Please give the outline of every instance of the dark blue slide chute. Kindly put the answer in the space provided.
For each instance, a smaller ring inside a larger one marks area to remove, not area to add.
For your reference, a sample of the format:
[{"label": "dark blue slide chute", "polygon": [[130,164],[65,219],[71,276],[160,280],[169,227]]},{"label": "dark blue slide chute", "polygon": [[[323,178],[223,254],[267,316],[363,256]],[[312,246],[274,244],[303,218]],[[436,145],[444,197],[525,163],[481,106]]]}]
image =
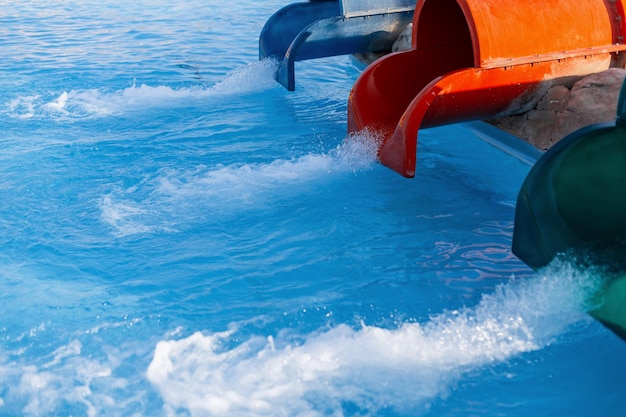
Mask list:
[{"label": "dark blue slide chute", "polygon": [[411,21],[415,7],[415,0],[312,0],[308,2],[291,4],[279,10],[266,22],[259,39],[259,59],[270,57],[278,59],[280,64],[276,79],[291,92],[295,89],[295,61],[299,61],[338,55],[391,51],[393,44]]}]

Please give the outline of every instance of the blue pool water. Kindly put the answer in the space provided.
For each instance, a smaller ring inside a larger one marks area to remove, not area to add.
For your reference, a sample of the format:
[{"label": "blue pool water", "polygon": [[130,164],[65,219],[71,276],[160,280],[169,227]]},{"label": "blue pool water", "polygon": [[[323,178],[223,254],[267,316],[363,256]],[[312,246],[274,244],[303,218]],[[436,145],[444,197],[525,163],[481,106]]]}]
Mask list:
[{"label": "blue pool water", "polygon": [[421,132],[416,179],[407,180],[375,163],[371,136],[346,137],[346,99],[361,69],[349,56],[305,62],[296,65],[297,91],[288,93],[273,81],[274,61],[257,62],[258,35],[266,19],[289,0],[251,1],[70,0],[55,2],[37,0],[5,3],[0,10],[0,144],[0,416],[624,416],[626,345],[583,312],[596,277],[560,262],[535,275],[510,252],[515,197],[530,165],[481,140],[473,125],[448,126]]}]

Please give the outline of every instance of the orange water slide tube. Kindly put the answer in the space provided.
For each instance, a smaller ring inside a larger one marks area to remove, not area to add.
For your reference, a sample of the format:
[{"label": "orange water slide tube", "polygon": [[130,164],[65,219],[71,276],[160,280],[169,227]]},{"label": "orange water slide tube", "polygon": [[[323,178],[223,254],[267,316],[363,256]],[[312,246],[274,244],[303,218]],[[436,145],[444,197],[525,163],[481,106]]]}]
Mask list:
[{"label": "orange water slide tube", "polygon": [[621,0],[418,0],[413,19],[412,50],[389,54],[367,67],[352,88],[348,105],[348,128],[351,133],[366,129],[378,131],[383,138],[379,146],[378,157],[381,163],[407,177],[415,176],[418,129],[470,120],[483,119],[522,112],[531,108],[549,87],[559,84],[568,84],[583,76],[617,66],[624,67],[624,8]]}]

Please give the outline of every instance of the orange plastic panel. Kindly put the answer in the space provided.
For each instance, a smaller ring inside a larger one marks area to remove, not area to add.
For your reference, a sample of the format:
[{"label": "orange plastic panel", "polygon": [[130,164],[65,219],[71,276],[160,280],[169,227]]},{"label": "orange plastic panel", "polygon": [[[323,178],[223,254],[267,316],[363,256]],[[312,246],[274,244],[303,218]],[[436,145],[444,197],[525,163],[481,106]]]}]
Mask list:
[{"label": "orange plastic panel", "polygon": [[492,61],[507,58],[527,57],[557,52],[612,44],[614,40],[609,12],[603,0],[589,0],[572,2],[571,0],[531,0],[510,2],[510,0],[464,1],[470,13],[477,42],[480,66],[488,66]]},{"label": "orange plastic panel", "polygon": [[580,0],[574,3],[563,0],[520,0],[513,3],[507,0],[420,0],[417,4],[413,22],[413,45],[412,50],[389,55],[375,62],[364,71],[353,87],[348,104],[348,125],[350,133],[367,128],[381,131],[383,139],[378,152],[380,162],[407,177],[413,176],[415,171],[417,133],[420,128],[523,111],[546,89],[565,80],[604,70],[615,64],[620,53],[624,50],[622,20],[624,12],[621,0]]}]

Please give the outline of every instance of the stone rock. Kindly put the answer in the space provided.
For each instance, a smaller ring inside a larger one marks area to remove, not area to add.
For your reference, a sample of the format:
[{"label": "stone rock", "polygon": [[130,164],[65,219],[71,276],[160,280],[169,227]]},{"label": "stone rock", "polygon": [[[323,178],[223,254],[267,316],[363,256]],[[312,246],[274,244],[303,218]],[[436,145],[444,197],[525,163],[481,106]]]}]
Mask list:
[{"label": "stone rock", "polygon": [[397,39],[392,46],[392,52],[410,50],[412,46],[412,33],[413,23],[409,23]]},{"label": "stone rock", "polygon": [[626,69],[620,68],[612,68],[605,71],[589,75],[579,80],[570,88],[562,85],[550,87],[532,110],[522,114],[508,116],[488,121],[496,126],[530,143],[541,150],[547,150],[562,138],[575,131],[591,124],[614,120],[616,116],[617,103],[622,84],[626,76]]},{"label": "stone rock", "polygon": [[[409,23],[401,33],[400,35],[392,45],[391,52],[394,52],[410,50],[412,46],[412,30],[413,24]],[[354,54],[355,58],[367,66],[368,65],[390,52],[367,52],[365,53],[360,53]]]}]

